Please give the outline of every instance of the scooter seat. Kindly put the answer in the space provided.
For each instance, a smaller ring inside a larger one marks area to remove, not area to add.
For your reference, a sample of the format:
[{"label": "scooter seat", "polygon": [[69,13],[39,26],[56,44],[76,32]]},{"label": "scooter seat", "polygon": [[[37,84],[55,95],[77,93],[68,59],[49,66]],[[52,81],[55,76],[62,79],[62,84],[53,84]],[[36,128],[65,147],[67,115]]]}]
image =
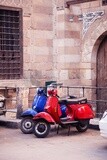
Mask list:
[{"label": "scooter seat", "polygon": [[67,104],[82,104],[87,103],[87,98],[84,97],[80,98],[82,97],[78,98],[70,99],[67,99]]},{"label": "scooter seat", "polygon": [[65,105],[67,104],[67,100],[70,99],[74,99],[78,97],[72,96],[67,96],[65,97],[61,97],[57,99],[59,99],[59,103]]},{"label": "scooter seat", "polygon": [[59,104],[61,104],[66,105],[67,103],[67,99],[59,99]]},{"label": "scooter seat", "polygon": [[83,97],[79,97],[81,98],[65,98],[67,99],[63,98],[60,98],[59,101],[60,104],[66,104],[64,105],[71,104],[82,104],[87,103],[87,98]]},{"label": "scooter seat", "polygon": [[67,96],[65,97],[60,97],[59,99],[59,103],[62,104],[67,104],[67,100],[70,99],[76,99],[78,97],[72,96]]}]

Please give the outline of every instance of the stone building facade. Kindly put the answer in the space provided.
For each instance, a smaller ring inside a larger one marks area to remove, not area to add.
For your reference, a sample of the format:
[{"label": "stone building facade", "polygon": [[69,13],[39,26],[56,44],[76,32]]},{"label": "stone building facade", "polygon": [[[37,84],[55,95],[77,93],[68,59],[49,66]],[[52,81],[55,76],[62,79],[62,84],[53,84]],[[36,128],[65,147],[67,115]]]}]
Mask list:
[{"label": "stone building facade", "polygon": [[[107,67],[106,69],[107,63],[106,54],[107,46],[106,41],[107,35],[106,37],[107,23],[106,19],[107,13],[107,1],[105,0],[81,0],[73,1],[75,0],[67,1],[67,0],[62,2],[61,0],[60,0],[57,6],[57,24],[58,26],[57,31],[57,35],[58,37],[56,41],[57,47],[57,57],[59,60],[58,67],[60,71],[60,73],[59,77],[64,80],[64,83],[69,85],[71,84],[75,86],[89,86],[94,88],[86,91],[87,92],[86,94],[89,99],[94,100],[106,100],[107,92],[107,88],[106,90],[107,84],[107,71],[106,73]],[[99,104],[94,103],[95,109],[98,113],[103,112],[107,107],[103,104],[105,103]],[[104,88],[102,89],[97,89],[100,87]],[[60,65],[63,64],[65,65]],[[63,75],[65,74],[66,76]]]},{"label": "stone building facade", "polygon": [[[18,9],[16,8],[22,9],[22,38],[23,36],[22,45],[23,63],[22,67],[23,73],[21,78],[17,79],[6,79],[0,80],[0,86],[16,87],[20,87],[20,94],[22,98],[23,102],[23,106],[28,106],[28,98],[29,88],[33,86],[44,86],[46,81],[54,81],[61,82],[65,85],[70,86],[98,86],[97,81],[100,74],[101,73],[97,73],[100,64],[101,58],[98,58],[99,48],[102,42],[106,37],[107,27],[107,0],[45,0],[0,0],[0,7],[7,7],[7,9],[11,10],[11,8]],[[96,98],[96,94],[90,92],[90,97]],[[99,82],[99,86],[104,85]],[[106,72],[104,76],[106,77]]]}]

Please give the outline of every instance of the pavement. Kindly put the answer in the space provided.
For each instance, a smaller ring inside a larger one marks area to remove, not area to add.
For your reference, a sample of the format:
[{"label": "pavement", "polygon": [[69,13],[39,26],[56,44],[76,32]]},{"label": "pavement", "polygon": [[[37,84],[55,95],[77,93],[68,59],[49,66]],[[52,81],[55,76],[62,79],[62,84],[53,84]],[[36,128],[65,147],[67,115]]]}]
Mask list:
[{"label": "pavement", "polygon": [[[13,118],[8,117],[4,116],[0,116],[0,124],[1,126],[5,126],[9,128],[18,129],[20,126],[21,119],[16,119],[15,117]],[[99,130],[99,119],[97,118],[93,118],[95,119],[91,119],[90,122],[89,128]]]},{"label": "pavement", "polygon": [[44,159],[45,160],[73,160],[71,159],[78,160],[107,160],[107,141],[103,138],[100,136],[100,132],[97,130],[92,129],[88,129],[87,132],[81,133],[78,132],[75,128],[76,127],[72,127],[70,131],[70,135],[68,137],[68,129],[60,129],[59,134],[57,134],[56,130],[52,130],[46,138],[38,138],[33,134],[28,134],[26,135],[22,133],[19,129],[15,129],[0,127],[0,146],[1,144],[0,151],[0,160],[9,160],[7,159],[14,160],[34,160],[32,159],[40,160]]}]

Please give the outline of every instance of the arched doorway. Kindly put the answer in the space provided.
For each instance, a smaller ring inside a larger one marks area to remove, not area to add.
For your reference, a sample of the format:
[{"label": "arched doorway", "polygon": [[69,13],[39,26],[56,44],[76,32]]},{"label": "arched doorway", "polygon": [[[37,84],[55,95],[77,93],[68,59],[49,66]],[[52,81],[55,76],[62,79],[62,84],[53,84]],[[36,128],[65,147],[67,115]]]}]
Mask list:
[{"label": "arched doorway", "polygon": [[[105,87],[103,88],[97,89],[97,100],[107,100],[107,88],[106,90],[107,86],[107,35],[102,41],[99,47],[97,55],[97,77],[96,81],[97,79],[96,85],[97,83],[97,87]],[[97,105],[97,110],[98,116],[101,116],[103,112],[107,109],[107,103],[103,102],[98,102]]]}]

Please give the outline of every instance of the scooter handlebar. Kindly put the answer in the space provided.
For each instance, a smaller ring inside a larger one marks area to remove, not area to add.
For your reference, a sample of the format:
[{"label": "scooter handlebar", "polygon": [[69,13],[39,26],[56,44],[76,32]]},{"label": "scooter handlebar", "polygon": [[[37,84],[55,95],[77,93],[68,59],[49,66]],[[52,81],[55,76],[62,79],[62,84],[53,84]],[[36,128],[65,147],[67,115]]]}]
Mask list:
[{"label": "scooter handlebar", "polygon": [[61,87],[63,84],[64,83],[53,83],[49,86],[57,87],[57,86]]}]

